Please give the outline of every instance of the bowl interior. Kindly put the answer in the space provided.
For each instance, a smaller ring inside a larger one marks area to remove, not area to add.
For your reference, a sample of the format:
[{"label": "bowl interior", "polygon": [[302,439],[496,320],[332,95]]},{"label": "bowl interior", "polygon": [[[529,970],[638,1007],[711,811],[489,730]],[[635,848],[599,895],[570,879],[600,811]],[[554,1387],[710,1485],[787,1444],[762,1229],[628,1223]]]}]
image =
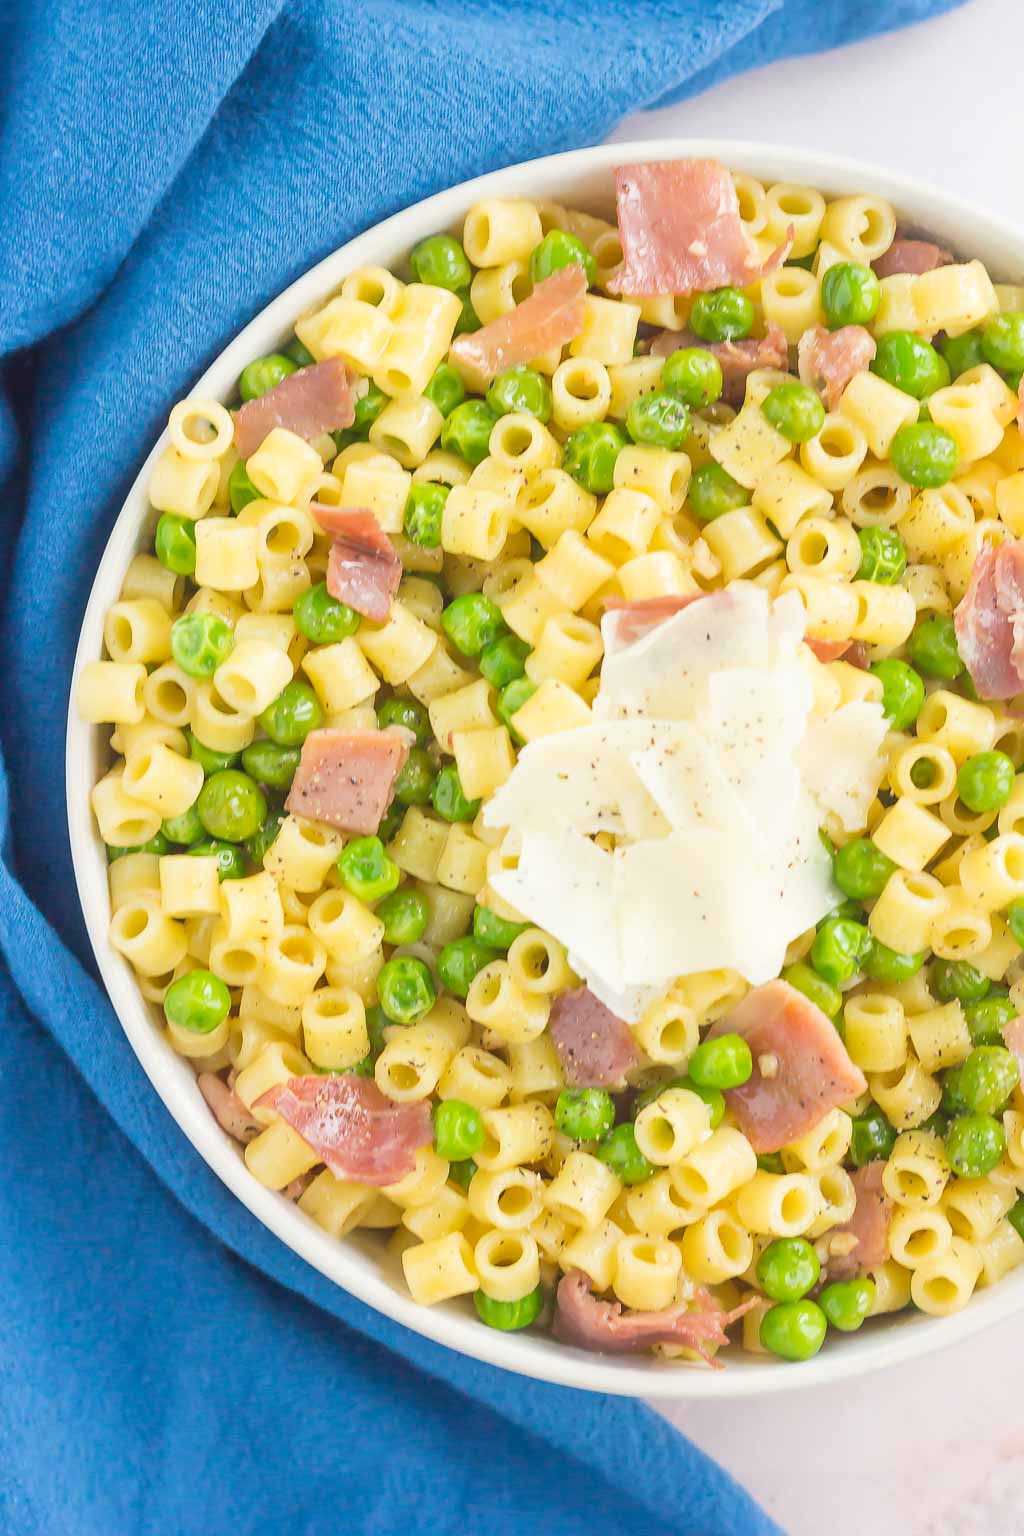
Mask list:
[{"label": "bowl interior", "polygon": [[[919,1355],[966,1336],[1024,1306],[1024,1269],[983,1293],[952,1319],[932,1319],[910,1311],[876,1322],[856,1335],[832,1337],[827,1350],[798,1370],[766,1358],[730,1352],[725,1372],[686,1368],[644,1357],[620,1359],[586,1354],[539,1334],[504,1334],[481,1326],[466,1300],[423,1309],[408,1297],[399,1267],[373,1234],[355,1235],[339,1244],[290,1202],[260,1186],[246,1170],[237,1146],[218,1128],[198,1090],[192,1070],[160,1036],[161,1011],[141,998],[130,967],[108,944],[109,906],[105,852],[91,817],[88,790],[108,764],[108,728],[81,723],[72,707],[67,732],[67,807],[75,872],[88,931],[106,987],[134,1051],[165,1105],[205,1160],[261,1222],[323,1274],[380,1312],[445,1345],[520,1373],[586,1389],[649,1397],[749,1396],[837,1380]],[[604,146],[525,163],[459,186],[405,210],[350,242],[314,267],[256,316],[193,387],[193,393],[228,401],[244,363],[283,344],[301,312],[330,296],[350,269],[365,264],[400,266],[415,241],[441,228],[459,229],[468,206],[482,197],[518,196],[552,200],[614,219],[613,170],[618,163],[706,155],[765,180],[806,183],[834,196],[866,191],[888,197],[905,221],[925,227],[962,254],[980,257],[999,281],[1024,280],[1024,232],[943,192],[870,166],[804,151],[738,142],[669,140]],[[155,517],[145,495],[151,465],[167,443],[162,435],[139,473],[113,528],[89,596],[75,667],[101,655],[103,615],[118,596],[124,571],[135,554],[151,545]]]}]

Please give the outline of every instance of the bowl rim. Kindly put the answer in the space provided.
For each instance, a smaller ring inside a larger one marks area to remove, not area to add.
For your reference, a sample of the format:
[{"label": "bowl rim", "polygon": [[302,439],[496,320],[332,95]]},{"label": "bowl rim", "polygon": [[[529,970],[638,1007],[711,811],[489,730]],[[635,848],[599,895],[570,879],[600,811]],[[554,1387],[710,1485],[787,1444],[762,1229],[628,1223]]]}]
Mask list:
[{"label": "bowl rim", "polygon": [[[101,655],[103,614],[114,600],[147,516],[146,486],[153,463],[168,441],[165,428],[140,468],[113,524],[89,591],[74,661],[66,740],[66,809],[76,885],[91,945],[112,1006],[140,1064],[170,1115],[215,1174],[265,1227],[320,1273],[378,1312],[419,1334],[465,1355],[531,1378],[611,1394],[669,1400],[745,1398],[845,1381],[967,1339],[1024,1307],[1024,1274],[983,1292],[952,1318],[910,1318],[832,1341],[832,1347],[794,1371],[785,1362],[738,1356],[722,1371],[683,1369],[648,1358],[593,1355],[561,1345],[546,1335],[506,1334],[488,1328],[450,1303],[425,1308],[394,1288],[355,1245],[333,1239],[287,1200],[258,1184],[205,1105],[190,1069],[161,1036],[128,964],[110,945],[106,860],[90,811],[91,774],[82,773],[82,763],[92,763],[101,730],[77,718],[74,687],[83,664]],[[306,271],[257,312],[194,383],[190,392],[224,399],[245,361],[274,345],[306,307],[327,297],[347,271],[363,263],[390,264],[424,234],[455,225],[471,203],[489,195],[560,199],[558,186],[629,162],[714,157],[731,168],[777,181],[794,181],[845,195],[863,192],[884,197],[944,238],[955,240],[952,231],[999,250],[1024,273],[1024,229],[956,194],[854,158],[748,140],[672,137],[598,145],[525,161],[475,177],[410,205],[360,233]]]}]

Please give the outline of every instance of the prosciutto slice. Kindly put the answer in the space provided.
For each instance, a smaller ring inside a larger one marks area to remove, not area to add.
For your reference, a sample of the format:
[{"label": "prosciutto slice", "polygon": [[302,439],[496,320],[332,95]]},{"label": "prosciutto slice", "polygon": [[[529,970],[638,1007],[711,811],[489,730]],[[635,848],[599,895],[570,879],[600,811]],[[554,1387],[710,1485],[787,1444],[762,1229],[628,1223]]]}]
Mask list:
[{"label": "prosciutto slice", "polygon": [[856,1192],[856,1205],[851,1219],[828,1236],[849,1233],[857,1239],[856,1246],[847,1254],[828,1258],[829,1280],[845,1279],[878,1267],[889,1257],[888,1233],[893,1204],[881,1185],[885,1164],[883,1160],[876,1160],[855,1171],[851,1176]]},{"label": "prosciutto slice", "polygon": [[929,240],[903,237],[897,230],[897,236],[887,251],[873,263],[873,268],[879,279],[900,274],[920,275],[954,262],[955,258],[952,252]]},{"label": "prosciutto slice", "polygon": [[827,663],[842,658],[848,651],[852,643],[848,640],[830,640],[808,635],[805,639],[805,643],[820,662]]},{"label": "prosciutto slice", "polygon": [[1022,1080],[1024,1080],[1024,1016],[1017,1016],[1002,1027],[1002,1032],[1005,1045],[1016,1057],[1020,1067]]},{"label": "prosciutto slice", "polygon": [[254,453],[274,428],[284,428],[307,440],[350,426],[354,420],[355,397],[351,380],[344,362],[338,358],[332,358],[299,370],[259,397],[244,404],[234,415],[234,440],[240,457],[245,460]]},{"label": "prosciutto slice", "polygon": [[1009,538],[997,548],[985,547],[977,555],[967,593],[955,610],[954,619],[959,651],[980,697],[987,699],[1008,699],[1024,692],[1024,541]]},{"label": "prosciutto slice", "polygon": [[729,171],[717,161],[705,158],[623,165],[616,170],[617,217],[624,262],[608,285],[610,291],[631,296],[707,292],[727,285],[744,286],[781,265],[792,246],[792,232],[766,262],[759,261],[740,218],[738,197]]},{"label": "prosciutto slice", "polygon": [[843,393],[853,377],[867,369],[877,352],[876,341],[862,325],[848,325],[831,332],[818,325],[803,333],[798,346],[798,366],[801,382],[820,391],[830,411],[836,409]]},{"label": "prosciutto slice", "polygon": [[550,1033],[561,1062],[566,1083],[573,1087],[604,1087],[623,1083],[626,1072],[640,1063],[640,1053],[626,1024],[584,986],[556,996],[550,1014]]},{"label": "prosciutto slice", "polygon": [[393,796],[394,782],[410,754],[408,733],[398,730],[347,730],[324,728],[308,733],[286,802],[288,812],[358,835],[375,834]]},{"label": "prosciutto slice", "polygon": [[853,1064],[833,1023],[811,1001],[786,982],[778,980],[752,989],[735,1008],[711,1027],[708,1038],[734,1032],[746,1038],[755,1061],[752,1075],[744,1085],[727,1091],[725,1096],[740,1128],[757,1154],[776,1152],[815,1126],[827,1111],[860,1095],[868,1087],[862,1071]]},{"label": "prosciutto slice", "polygon": [[203,1072],[198,1075],[197,1082],[200,1092],[223,1130],[232,1138],[242,1144],[248,1143],[263,1129],[245,1105],[224,1080],[212,1072]]},{"label": "prosciutto slice", "polygon": [[376,623],[385,621],[404,572],[401,562],[388,535],[382,530],[372,510],[330,507],[315,502],[310,504],[310,510],[323,531],[333,536],[326,581],[330,595]]},{"label": "prosciutto slice", "polygon": [[482,391],[494,376],[512,366],[526,364],[545,353],[574,339],[583,326],[587,280],[583,267],[574,261],[538,283],[529,296],[508,313],[500,316],[474,332],[458,336],[450,347],[450,358],[457,364],[471,386]]},{"label": "prosciutto slice", "polygon": [[416,1149],[431,1143],[433,1134],[430,1105],[426,1101],[398,1104],[384,1096],[372,1080],[348,1074],[326,1076],[311,1074],[291,1079],[270,1089],[257,1100],[258,1107],[275,1110],[310,1146],[335,1176],[381,1187],[395,1183],[414,1169]]},{"label": "prosciutto slice", "polygon": [[618,647],[630,645],[645,635],[656,626],[696,601],[706,594],[698,592],[684,595],[666,595],[650,598],[630,600],[614,596],[605,598],[604,611],[615,615],[615,642]]},{"label": "prosciutto slice", "polygon": [[651,341],[650,355],[667,357],[680,348],[697,347],[712,353],[719,360],[723,377],[722,397],[728,405],[739,406],[743,402],[747,379],[752,371],[764,368],[788,369],[788,346],[784,332],[777,324],[771,323],[764,337],[708,344],[688,331],[679,332],[663,331]]},{"label": "prosciutto slice", "polygon": [[672,1343],[692,1349],[708,1364],[721,1369],[723,1364],[710,1356],[709,1347],[728,1344],[727,1328],[760,1302],[761,1297],[753,1296],[729,1312],[719,1308],[706,1290],[696,1289],[692,1303],[684,1303],[657,1311],[624,1313],[620,1302],[604,1301],[593,1295],[591,1278],[580,1270],[570,1270],[559,1281],[553,1332],[563,1343],[601,1353],[626,1353],[647,1349],[658,1343]]}]

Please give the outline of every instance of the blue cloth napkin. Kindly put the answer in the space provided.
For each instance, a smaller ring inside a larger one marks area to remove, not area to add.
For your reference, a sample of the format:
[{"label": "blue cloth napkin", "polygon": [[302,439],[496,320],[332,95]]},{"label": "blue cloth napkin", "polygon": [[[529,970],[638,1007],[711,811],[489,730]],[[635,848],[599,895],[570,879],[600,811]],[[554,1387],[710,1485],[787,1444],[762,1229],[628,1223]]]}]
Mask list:
[{"label": "blue cloth napkin", "polygon": [[243,323],[297,274],[362,228],[435,190],[499,165],[599,140],[629,110],[680,96],[771,57],[823,48],[951,8],[954,0],[621,0],[611,9],[569,0],[359,0],[103,0],[0,0],[0,516],[4,542],[2,593],[0,968],[0,1524],[4,1536],[181,1536],[213,1530],[309,1533],[615,1532],[648,1528],[699,1536],[753,1536],[776,1529],[725,1474],[641,1405],[546,1387],[452,1355],[385,1320],[322,1279],[255,1222],[192,1151],[143,1077],[94,974],[75,894],[64,821],[63,738],[71,661],[91,576],[120,501],[172,403]]}]

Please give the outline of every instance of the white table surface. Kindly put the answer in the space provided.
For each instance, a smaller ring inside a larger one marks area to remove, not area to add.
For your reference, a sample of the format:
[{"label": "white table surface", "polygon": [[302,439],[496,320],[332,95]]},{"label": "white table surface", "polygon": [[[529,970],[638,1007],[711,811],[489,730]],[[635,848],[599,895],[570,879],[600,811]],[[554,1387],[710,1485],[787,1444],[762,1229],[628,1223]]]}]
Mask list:
[{"label": "white table surface", "polygon": [[[835,1388],[796,1391],[792,1396],[760,1402],[661,1406],[671,1421],[735,1474],[791,1536],[1021,1536],[1024,1531],[1024,1396],[1018,1384],[1024,1345],[1024,1316],[929,1360]],[[612,136],[620,140],[679,134],[724,136],[809,144],[911,172],[1024,220],[1024,104],[1019,63],[1024,56],[1024,0],[971,0],[963,9],[926,24],[818,57],[781,63],[726,83],[692,101],[630,118]]]}]

